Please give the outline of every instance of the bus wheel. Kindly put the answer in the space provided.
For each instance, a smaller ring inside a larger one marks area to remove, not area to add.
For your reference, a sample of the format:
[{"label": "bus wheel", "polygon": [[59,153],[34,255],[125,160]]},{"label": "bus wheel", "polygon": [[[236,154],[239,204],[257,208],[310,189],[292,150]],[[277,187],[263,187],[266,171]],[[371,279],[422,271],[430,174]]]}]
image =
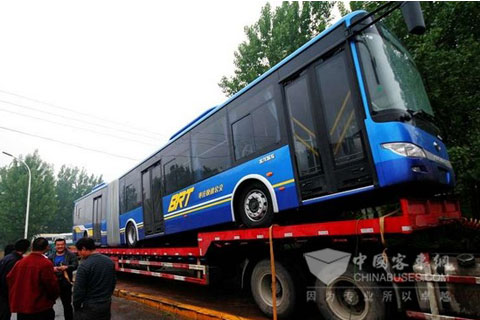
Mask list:
[{"label": "bus wheel", "polygon": [[137,241],[137,235],[136,230],[132,222],[127,225],[126,232],[126,240],[127,246],[132,248],[135,247],[136,247]]},{"label": "bus wheel", "polygon": [[[262,260],[255,266],[251,276],[251,290],[255,301],[258,306],[267,316],[271,317],[273,314],[272,291],[272,276],[270,262],[269,260]],[[293,277],[281,263],[275,261],[276,277],[276,293],[277,315],[281,318],[288,318],[294,311],[297,298],[295,284]]]},{"label": "bus wheel", "polygon": [[238,203],[237,209],[240,215],[241,221],[248,227],[267,227],[271,225],[273,221],[273,207],[271,198],[269,192],[262,183],[253,183],[242,191],[240,195],[240,200]]},{"label": "bus wheel", "polygon": [[354,273],[352,265],[344,274],[332,281],[326,285],[317,278],[316,287],[316,300],[318,308],[325,319],[350,320],[371,320],[384,319],[386,316],[386,305],[382,301],[382,292],[378,287],[377,282],[370,282],[362,281],[365,277],[356,277],[360,279],[355,279],[354,274],[364,275],[365,273],[358,271]]}]

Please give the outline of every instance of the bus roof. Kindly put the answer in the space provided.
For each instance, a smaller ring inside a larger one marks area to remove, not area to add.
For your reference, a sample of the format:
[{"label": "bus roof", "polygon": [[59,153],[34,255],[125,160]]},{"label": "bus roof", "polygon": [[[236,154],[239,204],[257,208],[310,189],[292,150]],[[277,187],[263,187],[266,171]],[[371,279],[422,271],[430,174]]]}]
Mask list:
[{"label": "bus roof", "polygon": [[[74,199],[74,203],[76,203],[81,200],[93,193],[98,191],[102,189],[107,187],[108,185],[107,183],[103,182],[93,187],[91,191],[79,198],[75,200]],[[130,169],[129,173],[131,171]]]},{"label": "bus roof", "polygon": [[222,104],[219,105],[202,114],[202,115],[195,120],[191,122],[186,126],[174,135],[172,137],[169,142],[169,143],[173,142],[172,139],[180,136],[187,132],[192,128],[218,110],[222,108],[235,99],[253,87],[259,82],[277,70],[309,47],[318,41],[341,24],[346,21],[348,21],[355,16],[361,13],[363,13],[366,11],[355,11],[343,17],[333,25],[326,29],[299,48],[256,79],[235,94]]},{"label": "bus roof", "polygon": [[223,103],[207,110],[180,130],[173,135],[166,144],[121,176],[119,177],[122,178],[139,166],[154,156],[159,152],[175,141],[194,127],[231,102],[253,87],[258,83],[304,51],[329,33],[343,23],[346,22],[347,26],[350,24],[351,19],[358,15],[367,12],[363,10],[358,10],[348,14],[340,19],[334,24],[326,29],[299,48],[274,66],[231,97]]}]

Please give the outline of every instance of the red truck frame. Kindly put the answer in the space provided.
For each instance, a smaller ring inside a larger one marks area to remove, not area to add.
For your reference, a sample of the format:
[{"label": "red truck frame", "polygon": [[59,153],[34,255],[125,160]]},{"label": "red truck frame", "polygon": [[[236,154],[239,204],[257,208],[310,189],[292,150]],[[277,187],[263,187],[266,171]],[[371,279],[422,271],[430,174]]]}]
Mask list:
[{"label": "red truck frame", "polygon": [[[400,209],[393,213],[379,218],[337,221],[279,226],[273,226],[269,228],[243,229],[198,233],[196,246],[182,247],[138,248],[102,248],[97,250],[110,257],[115,263],[118,272],[131,273],[207,285],[210,281],[210,268],[209,253],[227,248],[231,252],[239,251],[239,255],[246,251],[253,251],[260,246],[264,252],[269,243],[273,251],[274,243],[308,243],[317,240],[330,241],[332,247],[337,243],[345,243],[350,236],[384,243],[384,239],[392,235],[402,235],[407,237],[415,233],[434,228],[460,220],[461,214],[458,202],[446,200],[422,200],[400,199]],[[432,281],[459,282],[480,285],[480,277],[472,276],[468,277],[456,276],[444,277],[440,279],[417,274],[418,281]],[[405,315],[412,318],[424,319],[463,319],[446,316],[439,316],[437,311],[433,309],[431,313],[405,310]],[[277,308],[258,305],[267,315],[276,315]],[[242,267],[242,283],[247,275],[247,266]],[[280,310],[280,316],[288,316],[290,311]],[[274,282],[277,277],[272,277]]]}]

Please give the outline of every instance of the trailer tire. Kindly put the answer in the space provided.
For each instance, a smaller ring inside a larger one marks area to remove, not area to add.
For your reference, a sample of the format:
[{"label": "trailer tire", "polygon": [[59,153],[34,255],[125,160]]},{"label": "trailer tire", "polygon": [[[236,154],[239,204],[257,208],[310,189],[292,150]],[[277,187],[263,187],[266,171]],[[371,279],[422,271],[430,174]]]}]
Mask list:
[{"label": "trailer tire", "polygon": [[[270,318],[273,314],[273,307],[271,291],[271,274],[270,260],[262,260],[255,265],[251,277],[251,291],[254,299],[259,308]],[[280,262],[275,262],[276,276],[277,300],[277,315],[281,318],[289,318],[294,311],[297,299],[297,292],[293,274],[286,269]]]},{"label": "trailer tire", "polygon": [[242,189],[239,195],[239,200],[236,207],[238,213],[243,224],[249,228],[262,227],[267,227],[271,225],[273,221],[274,212],[273,211],[273,206],[270,194],[266,187],[261,182],[255,182],[248,185],[248,187]]},{"label": "trailer tire", "polygon": [[133,223],[129,223],[126,228],[125,233],[125,240],[128,247],[132,248],[136,247],[138,239],[137,238],[137,234],[135,226],[134,227]]},{"label": "trailer tire", "polygon": [[354,268],[351,264],[346,272],[328,284],[325,284],[317,278],[316,285],[316,299],[317,305],[322,315],[325,319],[348,320],[374,320],[385,319],[387,312],[386,303],[382,302],[383,296],[376,282],[361,281],[365,277],[355,277],[355,274],[367,274],[358,270],[354,272]]}]

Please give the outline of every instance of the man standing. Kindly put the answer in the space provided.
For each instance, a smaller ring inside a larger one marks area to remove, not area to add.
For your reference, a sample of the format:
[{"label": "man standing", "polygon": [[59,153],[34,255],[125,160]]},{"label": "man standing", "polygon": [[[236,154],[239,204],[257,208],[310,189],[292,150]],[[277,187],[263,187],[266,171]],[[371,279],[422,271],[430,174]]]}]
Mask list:
[{"label": "man standing", "polygon": [[73,304],[75,311],[75,320],[93,319],[100,320],[109,320],[111,316],[110,310],[111,304],[111,297],[115,287],[116,282],[115,271],[115,265],[108,257],[96,252],[94,240],[90,238],[82,238],[76,242],[77,252],[83,261],[78,268],[73,291]]},{"label": "man standing", "polygon": [[64,314],[65,320],[73,320],[72,295],[72,287],[73,271],[77,269],[78,265],[78,260],[75,254],[69,251],[66,247],[66,241],[62,238],[55,239],[55,252],[48,257],[54,263],[54,270],[57,276],[60,289],[60,296],[64,310]]},{"label": "man standing", "polygon": [[4,249],[4,257],[13,252],[14,250],[15,252],[15,245],[13,244],[7,244]]},{"label": "man standing", "polygon": [[30,245],[29,240],[25,239],[21,239],[16,242],[12,251],[3,258],[0,262],[0,320],[10,320],[11,315],[10,310],[8,298],[8,288],[6,279],[7,275],[18,261],[23,258],[23,254],[27,251]]},{"label": "man standing", "polygon": [[16,264],[7,276],[7,280],[9,292],[9,299],[11,312],[16,312],[18,320],[34,319],[37,320],[53,320],[55,316],[53,308],[55,301],[59,295],[59,288],[57,278],[53,270],[53,264],[43,254],[48,251],[48,242],[45,238],[39,237],[33,241],[31,253]]}]

